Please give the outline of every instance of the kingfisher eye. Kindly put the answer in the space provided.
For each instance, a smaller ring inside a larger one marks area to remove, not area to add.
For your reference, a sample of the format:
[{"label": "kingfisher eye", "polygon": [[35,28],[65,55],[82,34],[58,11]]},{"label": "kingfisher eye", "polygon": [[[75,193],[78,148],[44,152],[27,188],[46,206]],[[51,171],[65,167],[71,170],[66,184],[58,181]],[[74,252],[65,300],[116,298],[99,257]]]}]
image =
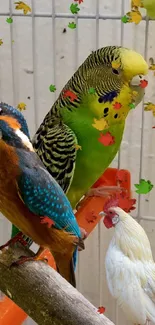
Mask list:
[{"label": "kingfisher eye", "polygon": [[0,108],[0,116],[3,112],[3,111],[1,107]]},{"label": "kingfisher eye", "polygon": [[113,73],[117,75],[119,75],[119,71],[115,69],[112,69]]}]

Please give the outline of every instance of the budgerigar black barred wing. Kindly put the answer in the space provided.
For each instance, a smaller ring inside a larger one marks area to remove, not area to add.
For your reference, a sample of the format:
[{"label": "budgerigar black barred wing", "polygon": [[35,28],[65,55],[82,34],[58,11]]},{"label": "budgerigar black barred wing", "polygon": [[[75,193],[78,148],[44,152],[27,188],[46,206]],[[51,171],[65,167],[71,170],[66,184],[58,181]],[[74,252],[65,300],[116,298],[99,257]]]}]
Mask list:
[{"label": "budgerigar black barred wing", "polygon": [[[34,138],[32,142],[35,150],[41,160],[48,171],[54,178],[59,184],[66,194],[71,184],[74,172],[75,165],[76,159],[76,152],[77,154],[76,146],[77,140],[75,135],[73,131],[67,126],[63,124],[61,125],[54,125],[51,129],[49,126],[43,125],[40,126],[42,132],[37,133]],[[47,133],[47,128],[49,129]],[[45,128],[45,133],[44,131]]]}]

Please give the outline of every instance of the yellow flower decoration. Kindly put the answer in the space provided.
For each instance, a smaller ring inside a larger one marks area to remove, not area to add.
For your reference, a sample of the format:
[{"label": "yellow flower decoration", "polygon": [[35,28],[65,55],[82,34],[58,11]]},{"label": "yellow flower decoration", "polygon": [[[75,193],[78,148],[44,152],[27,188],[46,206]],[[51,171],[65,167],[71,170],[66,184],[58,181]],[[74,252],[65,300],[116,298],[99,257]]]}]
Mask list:
[{"label": "yellow flower decoration", "polygon": [[74,146],[76,150],[82,150],[82,147],[80,145],[76,144]]},{"label": "yellow flower decoration", "polygon": [[17,107],[20,111],[26,110],[26,104],[24,102],[20,102]]},{"label": "yellow flower decoration", "polygon": [[144,104],[145,106],[144,110],[147,111],[152,111],[153,116],[155,116],[155,104],[154,104],[150,102]]},{"label": "yellow flower decoration", "polygon": [[108,124],[104,118],[102,118],[98,120],[95,118],[94,119],[94,124],[92,124],[93,127],[100,131],[104,131],[103,130],[108,128]]},{"label": "yellow flower decoration", "polygon": [[21,1],[17,2],[15,2],[16,6],[15,9],[18,10],[23,10],[24,15],[25,15],[29,12],[31,12],[31,8],[25,3]]},{"label": "yellow flower decoration", "polygon": [[[153,58],[150,58],[149,61],[150,64],[149,68],[150,69],[148,70],[155,71],[155,65],[154,60]],[[154,72],[154,74],[155,76],[155,72]]]},{"label": "yellow flower decoration", "polygon": [[139,24],[142,19],[142,17],[141,13],[137,10],[132,10],[132,11],[127,13],[126,15],[129,17],[129,21],[127,22],[131,23],[134,22],[135,24]]},{"label": "yellow flower decoration", "polygon": [[131,0],[131,8],[137,7],[141,7],[142,8],[143,7],[143,3],[142,0]]}]

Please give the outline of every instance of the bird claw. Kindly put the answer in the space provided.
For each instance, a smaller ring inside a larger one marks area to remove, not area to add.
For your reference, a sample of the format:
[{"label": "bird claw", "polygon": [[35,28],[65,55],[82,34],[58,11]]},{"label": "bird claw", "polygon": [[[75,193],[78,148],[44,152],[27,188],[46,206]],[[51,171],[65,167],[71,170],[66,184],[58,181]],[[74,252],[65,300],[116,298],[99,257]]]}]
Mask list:
[{"label": "bird claw", "polygon": [[127,191],[124,187],[114,186],[99,186],[101,187],[94,188],[90,188],[87,193],[86,193],[84,197],[83,196],[79,202],[78,202],[76,206],[76,210],[80,210],[79,209],[83,204],[86,198],[89,197],[93,197],[91,196],[98,197],[107,197],[113,195],[114,192],[123,192],[121,191],[125,192]]},{"label": "bird claw", "polygon": [[11,239],[5,244],[1,246],[0,245],[0,250],[2,250],[7,247],[13,244],[13,245],[18,242],[19,242],[24,246],[28,245],[27,244],[27,242],[21,237],[23,236],[22,232],[19,232],[18,234]]},{"label": "bird claw", "polygon": [[85,196],[88,197],[93,196],[102,197],[106,197],[113,194],[113,192],[119,192],[126,191],[126,189],[122,187],[116,186],[103,186],[96,188],[92,188],[87,192]]},{"label": "bird claw", "polygon": [[28,261],[42,261],[46,263],[48,263],[48,259],[45,257],[40,257],[36,255],[36,256],[29,257],[25,256],[20,256],[18,260],[14,261],[10,266],[10,268],[15,267],[16,267],[23,264]]},{"label": "bird claw", "polygon": [[88,236],[88,234],[84,228],[80,227],[81,233],[82,236],[81,236],[84,241]]},{"label": "bird claw", "polygon": [[[81,233],[81,237],[83,241],[88,237],[88,234],[84,228],[80,227]],[[78,246],[78,251],[82,251],[84,249],[84,245],[83,247]]]}]

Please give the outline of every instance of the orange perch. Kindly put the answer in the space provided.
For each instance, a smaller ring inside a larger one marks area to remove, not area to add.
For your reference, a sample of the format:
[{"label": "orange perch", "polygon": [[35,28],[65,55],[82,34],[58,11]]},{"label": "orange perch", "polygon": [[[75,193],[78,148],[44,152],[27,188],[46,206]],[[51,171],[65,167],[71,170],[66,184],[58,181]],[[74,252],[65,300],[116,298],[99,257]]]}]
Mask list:
[{"label": "orange perch", "polygon": [[[100,197],[88,197],[84,200],[84,204],[81,206],[76,214],[76,216],[79,226],[85,229],[88,235],[92,232],[95,227],[99,222],[101,218],[99,214],[103,209],[106,198]],[[13,302],[6,296],[0,303],[0,325],[20,325],[24,322],[28,315]],[[118,182],[117,180],[117,176],[121,171],[115,168],[108,168],[104,173],[92,187],[109,186],[117,186]],[[120,186],[125,188],[130,196],[130,190],[131,186],[130,173],[126,170],[122,170],[122,172],[125,177],[122,176]],[[56,270],[54,258],[47,249],[39,256],[48,258],[48,264]],[[13,321],[16,320],[16,323]]]}]

